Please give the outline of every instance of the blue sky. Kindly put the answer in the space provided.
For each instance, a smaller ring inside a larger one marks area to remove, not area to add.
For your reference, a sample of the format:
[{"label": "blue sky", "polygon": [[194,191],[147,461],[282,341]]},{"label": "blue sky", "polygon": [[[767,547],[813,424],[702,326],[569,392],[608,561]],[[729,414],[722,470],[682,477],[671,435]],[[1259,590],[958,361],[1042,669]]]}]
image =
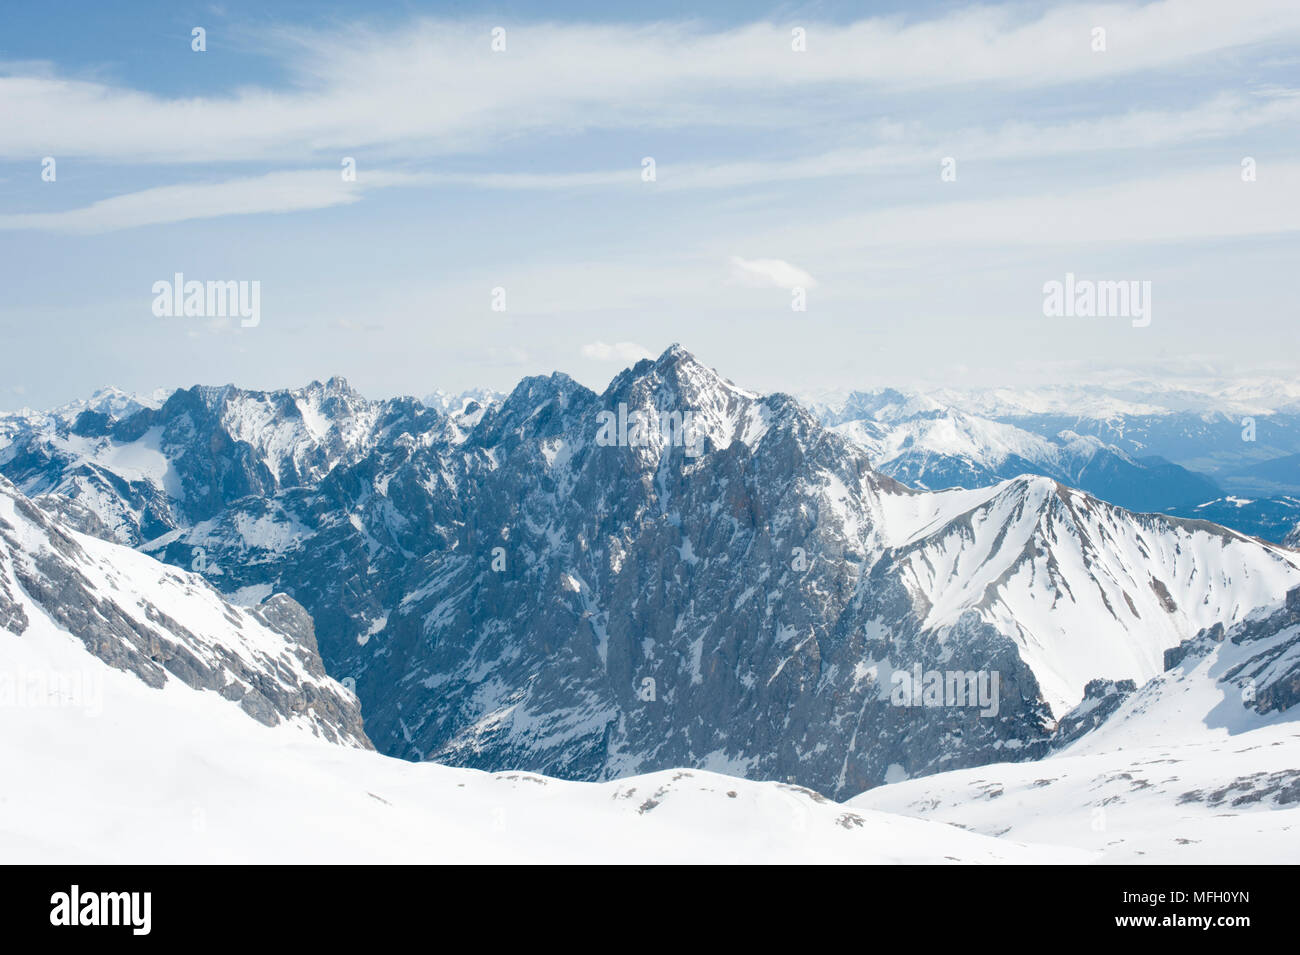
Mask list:
[{"label": "blue sky", "polygon": [[[1276,0],[1169,0],[1153,4],[788,4],[770,7],[657,3],[630,18],[606,4],[515,4],[171,3],[14,5],[0,40],[0,336],[0,407],[53,406],[109,384],[140,391],[202,382],[283,388],[341,373],[370,396],[512,385],[520,376],[562,370],[599,389],[626,363],[678,341],[746,387],[797,391],[874,385],[1019,386],[1127,368],[1171,376],[1208,367],[1228,376],[1295,375],[1300,314],[1291,281],[1300,226],[1300,5]],[[1043,285],[1070,272],[1084,279],[1151,281],[1152,322],[1043,316]],[[261,322],[154,316],[152,284],[180,272],[188,279],[261,282]],[[357,160],[357,182],[341,180],[342,157]],[[191,28],[206,29],[206,52],[191,50]],[[806,290],[807,311],[791,310],[794,286]],[[492,311],[492,289],[506,289],[506,312]],[[655,158],[656,181],[642,181],[642,158]],[[492,28],[505,28],[506,50],[491,50]],[[941,179],[943,158],[955,158],[956,180]],[[44,157],[56,159],[55,181],[41,179]],[[1242,181],[1243,158],[1255,160],[1256,181]],[[806,50],[791,49],[794,28],[805,30]]]}]

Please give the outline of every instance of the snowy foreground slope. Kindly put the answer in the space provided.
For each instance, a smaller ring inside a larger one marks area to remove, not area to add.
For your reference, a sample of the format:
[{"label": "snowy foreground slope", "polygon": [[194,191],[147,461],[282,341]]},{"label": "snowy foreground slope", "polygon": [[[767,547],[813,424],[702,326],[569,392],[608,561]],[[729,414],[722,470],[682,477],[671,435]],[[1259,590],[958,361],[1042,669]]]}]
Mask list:
[{"label": "snowy foreground slope", "polygon": [[1231,629],[1211,628],[1165,656],[1169,669],[1136,691],[1111,686],[1084,703],[1074,715],[1083,726],[1090,722],[1090,709],[1105,718],[1058,754],[1033,763],[997,764],[879,787],[846,803],[855,810],[884,810],[959,825],[973,832],[1028,842],[1067,845],[1093,851],[1104,862],[1243,863],[1294,863],[1300,860],[1300,674],[1300,592],[1292,592],[1285,607],[1254,614]]},{"label": "snowy foreground slope", "polygon": [[67,635],[45,630],[24,639],[0,632],[0,667],[43,665],[92,670],[102,681],[102,712],[97,717],[75,706],[0,708],[0,863],[247,862],[712,862],[971,863],[1076,861],[1082,853],[1026,847],[944,825],[871,810],[856,811],[795,787],[742,780],[704,772],[666,771],[604,784],[566,782],[524,773],[493,773],[399,760],[324,742],[287,726],[262,727],[222,699],[174,683],[158,691],[93,659]]},{"label": "snowy foreground slope", "polygon": [[1034,763],[1005,763],[951,772],[875,789],[849,800],[848,808],[858,812],[874,810],[909,814],[917,819],[946,822],[978,833],[1021,842],[1068,846],[1094,853],[1094,861],[1109,863],[1238,864],[1293,864],[1300,861],[1300,726],[1294,722],[1234,736],[1174,745],[1139,745],[1101,752],[1069,752]]}]

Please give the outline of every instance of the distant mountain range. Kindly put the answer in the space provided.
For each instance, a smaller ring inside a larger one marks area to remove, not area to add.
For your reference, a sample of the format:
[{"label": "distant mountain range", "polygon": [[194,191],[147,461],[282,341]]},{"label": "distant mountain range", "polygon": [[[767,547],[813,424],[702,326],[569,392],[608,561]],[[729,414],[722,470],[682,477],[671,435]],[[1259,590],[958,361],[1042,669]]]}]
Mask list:
[{"label": "distant mountain range", "polygon": [[[1152,404],[1160,395],[1142,395],[1142,402],[1071,391],[1081,410],[1069,414],[1061,412],[1062,396],[1004,392],[967,394],[943,393],[950,405],[925,395],[883,389],[806,402],[822,422],[864,447],[878,469],[914,487],[978,487],[1026,473],[1048,476],[1127,508],[1212,521],[1278,543],[1300,522],[1300,415],[1289,391],[1284,391],[1279,410],[1266,410],[1247,415],[1210,410],[1173,410]],[[1267,409],[1259,395],[1227,392],[1225,405]],[[1175,392],[1177,406],[1194,403],[1187,392]]]}]

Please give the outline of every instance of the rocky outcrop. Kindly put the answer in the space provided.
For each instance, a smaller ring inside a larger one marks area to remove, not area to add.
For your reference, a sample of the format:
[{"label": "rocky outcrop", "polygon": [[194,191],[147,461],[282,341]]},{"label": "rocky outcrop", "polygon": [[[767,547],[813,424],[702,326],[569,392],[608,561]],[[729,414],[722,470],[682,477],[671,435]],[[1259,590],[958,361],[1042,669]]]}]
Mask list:
[{"label": "rocky outcrop", "polygon": [[286,595],[276,595],[251,612],[229,604],[198,575],[180,573],[121,546],[77,534],[28,500],[8,481],[0,477],[0,621],[14,638],[23,636],[31,624],[31,612],[37,612],[80,641],[90,653],[111,667],[130,672],[151,687],[160,688],[173,678],[194,689],[211,691],[238,703],[247,714],[269,727],[291,721],[330,741],[369,748],[356,698],[327,676],[317,650],[311,618],[302,607]]}]

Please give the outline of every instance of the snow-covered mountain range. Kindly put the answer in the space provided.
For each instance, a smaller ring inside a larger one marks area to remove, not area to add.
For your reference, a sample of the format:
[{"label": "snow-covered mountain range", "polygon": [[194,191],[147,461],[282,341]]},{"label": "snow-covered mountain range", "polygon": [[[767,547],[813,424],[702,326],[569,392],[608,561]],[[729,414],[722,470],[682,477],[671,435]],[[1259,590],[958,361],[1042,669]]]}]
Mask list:
[{"label": "snow-covered mountain range", "polygon": [[942,390],[927,394],[888,389],[804,398],[804,402],[820,420],[865,448],[878,469],[916,488],[979,487],[1027,472],[1048,476],[1127,508],[1213,521],[1279,543],[1300,520],[1300,418],[1291,386],[1276,382],[1268,402],[1260,386],[1206,385],[1206,392],[1158,388],[1147,382],[1145,388],[1110,390],[1069,387],[1026,393],[1005,390],[962,393]]},{"label": "snow-covered mountain range", "polygon": [[[252,605],[283,592],[310,612],[328,673],[355,681],[370,738],[382,752],[404,758],[598,781],[680,767],[791,781],[841,800],[884,782],[997,761],[1036,759],[1060,743],[1057,728],[1094,680],[1147,682],[1162,672],[1165,653],[1209,626],[1234,626],[1300,584],[1300,554],[1203,521],[1134,513],[1070,487],[1062,478],[1096,473],[1098,456],[1131,474],[1151,473],[1152,465],[1087,437],[1046,440],[909,398],[878,396],[829,426],[787,395],[758,395],[727,381],[677,346],[622,373],[599,395],[561,374],[524,380],[507,397],[452,401],[445,412],[412,399],[364,400],[339,379],[282,393],[196,386],[120,416],[87,408],[73,418],[14,430],[0,454],[0,471],[58,520],[202,574],[232,600]],[[994,445],[1064,469],[1060,476],[1014,476],[985,487],[924,492],[878,470],[881,448],[931,470],[915,446],[957,433],[984,467]],[[896,675],[918,670],[997,675],[996,706],[895,706]]]},{"label": "snow-covered mountain range", "polygon": [[[1255,373],[1230,377],[1205,368],[1198,370],[1175,365],[1156,375],[1113,369],[1100,374],[1093,372],[1081,381],[1067,369],[1061,369],[1061,381],[1029,387],[935,388],[926,392],[941,403],[958,407],[981,417],[996,418],[1054,414],[1108,420],[1132,416],[1187,413],[1250,416],[1300,412],[1300,386],[1292,379]],[[847,392],[822,392],[815,397],[818,402],[829,405],[844,401]]]},{"label": "snow-covered mountain range", "polygon": [[1096,436],[1063,429],[1047,436],[1006,422],[974,416],[921,396],[888,391],[867,394],[855,393],[839,411],[822,410],[822,420],[866,449],[877,469],[917,488],[982,487],[1026,473],[1042,475],[1091,492],[1103,499],[1136,510],[1163,510],[1172,506],[1201,503],[1220,495],[1220,489],[1212,480],[1158,457],[1138,458]]},{"label": "snow-covered mountain range", "polygon": [[1075,729],[1038,762],[999,763],[884,785],[841,805],[796,784],[747,780],[694,769],[668,770],[601,783],[569,782],[521,771],[488,772],[390,759],[368,750],[347,690],[322,675],[300,607],[278,595],[251,613],[225,603],[204,580],[61,525],[0,478],[0,763],[12,770],[0,776],[0,856],[11,862],[273,862],[287,857],[314,862],[623,862],[1072,863],[1102,861],[1292,861],[1300,797],[1295,761],[1300,735],[1288,713],[1300,698],[1300,588],[1273,610],[1253,613],[1232,628],[1213,627],[1166,653],[1165,671],[1142,687],[1095,680],[1083,704],[1061,724]]}]

